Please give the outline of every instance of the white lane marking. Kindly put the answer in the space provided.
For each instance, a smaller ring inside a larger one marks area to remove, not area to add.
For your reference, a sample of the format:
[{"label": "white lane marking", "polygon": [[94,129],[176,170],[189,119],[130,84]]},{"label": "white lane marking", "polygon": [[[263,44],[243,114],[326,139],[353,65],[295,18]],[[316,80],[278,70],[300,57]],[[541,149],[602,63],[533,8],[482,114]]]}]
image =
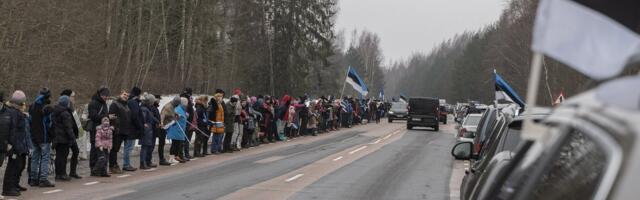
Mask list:
[{"label": "white lane marking", "polygon": [[470,164],[465,162],[464,165],[466,166],[470,166],[468,165]]},{"label": "white lane marking", "polygon": [[122,175],[116,177],[118,178],[123,178],[131,176],[130,174],[126,174]]},{"label": "white lane marking", "polygon": [[392,134],[390,134],[386,136],[382,139],[385,140],[392,136]]},{"label": "white lane marking", "polygon": [[156,170],[158,168],[150,168],[152,169],[142,170],[146,172],[151,172]]},{"label": "white lane marking", "polygon": [[343,156],[340,156],[334,159],[333,160],[333,161],[337,161],[343,158]]},{"label": "white lane marking", "polygon": [[64,191],[61,189],[54,189],[56,190],[52,190],[44,192],[42,193],[44,194],[50,194]]},{"label": "white lane marking", "polygon": [[92,182],[85,183],[82,185],[88,186],[93,185],[99,183],[99,181],[94,181]]},{"label": "white lane marking", "polygon": [[350,152],[349,153],[349,154],[353,154],[357,152],[366,148],[367,148],[367,146],[363,146]]},{"label": "white lane marking", "polygon": [[295,180],[303,176],[305,174],[298,174],[290,178],[285,180],[285,182],[290,182]]},{"label": "white lane marking", "polygon": [[193,161],[198,160],[198,158],[192,158],[189,160]]},{"label": "white lane marking", "polygon": [[380,139],[379,139],[374,142],[369,144],[377,144],[382,140]]}]

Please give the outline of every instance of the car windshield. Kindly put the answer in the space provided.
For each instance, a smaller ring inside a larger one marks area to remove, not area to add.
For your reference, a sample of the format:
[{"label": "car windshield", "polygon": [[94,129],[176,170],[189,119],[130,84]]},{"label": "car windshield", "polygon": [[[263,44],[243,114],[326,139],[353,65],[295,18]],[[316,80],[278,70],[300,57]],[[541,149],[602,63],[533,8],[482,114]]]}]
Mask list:
[{"label": "car windshield", "polygon": [[465,120],[463,124],[463,126],[477,126],[481,118],[481,116],[477,115],[469,115]]},{"label": "car windshield", "polygon": [[405,104],[393,104],[391,109],[396,110],[406,110],[407,105]]}]

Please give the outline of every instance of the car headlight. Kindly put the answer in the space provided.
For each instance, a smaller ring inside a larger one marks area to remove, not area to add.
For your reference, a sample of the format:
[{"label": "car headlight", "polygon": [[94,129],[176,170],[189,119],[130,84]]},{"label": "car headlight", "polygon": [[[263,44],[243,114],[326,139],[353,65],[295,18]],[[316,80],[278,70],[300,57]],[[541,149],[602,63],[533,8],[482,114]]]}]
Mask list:
[{"label": "car headlight", "polygon": [[394,114],[394,112],[393,111],[389,111],[389,114]]}]

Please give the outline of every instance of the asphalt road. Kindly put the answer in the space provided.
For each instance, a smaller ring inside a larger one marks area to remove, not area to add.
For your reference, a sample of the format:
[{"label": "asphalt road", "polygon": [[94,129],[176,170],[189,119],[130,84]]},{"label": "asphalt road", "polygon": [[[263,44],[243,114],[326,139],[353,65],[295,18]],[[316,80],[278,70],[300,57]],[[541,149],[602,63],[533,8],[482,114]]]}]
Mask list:
[{"label": "asphalt road", "polygon": [[111,178],[88,178],[70,183],[66,183],[50,189],[35,189],[24,193],[23,199],[199,199],[449,199],[449,184],[452,162],[449,152],[454,141],[452,125],[442,125],[440,133],[427,130],[415,130],[407,131],[403,122],[365,125],[321,135],[317,137],[305,137],[286,142],[264,145],[236,153],[217,156],[211,156],[187,163],[146,172],[139,171]]}]

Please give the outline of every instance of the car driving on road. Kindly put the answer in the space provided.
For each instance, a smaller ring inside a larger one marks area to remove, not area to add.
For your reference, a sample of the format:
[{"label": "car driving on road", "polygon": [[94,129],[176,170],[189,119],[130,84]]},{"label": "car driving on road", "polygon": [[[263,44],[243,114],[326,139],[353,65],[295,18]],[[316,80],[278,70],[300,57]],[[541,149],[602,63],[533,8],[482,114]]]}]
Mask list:
[{"label": "car driving on road", "polygon": [[422,97],[414,97],[409,99],[407,129],[411,129],[414,127],[432,127],[435,131],[439,131],[438,111],[439,105],[439,99],[434,98]]},{"label": "car driving on road", "polygon": [[407,108],[408,104],[404,102],[393,102],[391,105],[391,107],[388,113],[388,122],[391,123],[395,120],[407,120],[408,116],[408,110]]}]

